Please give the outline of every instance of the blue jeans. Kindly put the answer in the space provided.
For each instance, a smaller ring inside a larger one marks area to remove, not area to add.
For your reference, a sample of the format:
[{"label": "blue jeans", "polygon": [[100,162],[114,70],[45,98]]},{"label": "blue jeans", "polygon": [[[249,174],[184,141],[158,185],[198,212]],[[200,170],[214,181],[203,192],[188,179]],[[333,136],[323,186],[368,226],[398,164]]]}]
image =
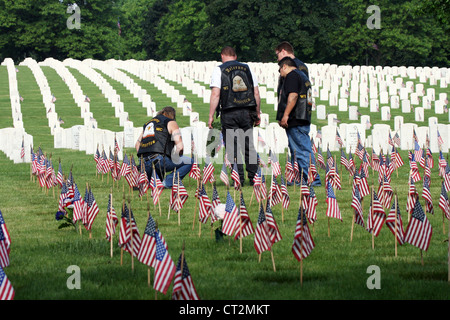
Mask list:
[{"label": "blue jeans", "polygon": [[[299,167],[300,173],[303,168],[303,175],[307,181],[307,177],[309,169],[310,159],[312,164],[315,164],[315,157],[312,150],[311,140],[309,135],[310,129],[310,125],[304,125],[300,126],[287,127],[286,131],[288,141],[288,145],[292,156],[291,161],[294,166],[294,153],[296,157]],[[317,177],[313,183],[313,185],[318,184],[320,185],[320,177],[317,173]]]},{"label": "blue jeans", "polygon": [[[185,156],[179,157],[175,163],[169,158],[162,155],[158,155],[153,159],[145,159],[145,169],[150,182],[152,171],[152,166],[154,165],[156,173],[157,173],[163,184],[167,188],[171,188],[173,184],[174,173],[172,172],[176,169],[177,176],[179,175],[181,181],[190,171],[193,163],[193,159]],[[164,175],[169,172],[171,172],[167,175]]]}]

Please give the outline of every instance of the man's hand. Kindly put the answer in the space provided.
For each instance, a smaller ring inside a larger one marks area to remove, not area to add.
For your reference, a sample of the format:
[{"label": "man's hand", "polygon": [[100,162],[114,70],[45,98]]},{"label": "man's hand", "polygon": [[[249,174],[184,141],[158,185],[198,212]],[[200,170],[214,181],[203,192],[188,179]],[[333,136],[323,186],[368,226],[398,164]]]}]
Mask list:
[{"label": "man's hand", "polygon": [[261,121],[260,115],[258,115],[256,120],[254,124],[255,127],[260,125]]},{"label": "man's hand", "polygon": [[288,126],[288,122],[287,124],[289,117],[289,115],[283,115],[283,117],[279,123],[280,126],[284,128],[287,128]]},{"label": "man's hand", "polygon": [[212,125],[214,121],[214,116],[209,116],[208,126],[211,130],[212,129]]}]

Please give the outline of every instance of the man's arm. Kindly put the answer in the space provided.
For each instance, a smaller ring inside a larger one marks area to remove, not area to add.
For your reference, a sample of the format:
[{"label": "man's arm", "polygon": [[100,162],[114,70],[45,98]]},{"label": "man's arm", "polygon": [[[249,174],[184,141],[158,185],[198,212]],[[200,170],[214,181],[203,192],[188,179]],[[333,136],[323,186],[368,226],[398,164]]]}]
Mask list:
[{"label": "man's arm", "polygon": [[260,104],[261,100],[260,96],[259,87],[257,86],[255,87],[254,88],[254,94],[255,100],[257,105],[256,106],[257,120],[255,124],[257,126],[259,125],[261,121],[260,110]]},{"label": "man's arm", "polygon": [[298,97],[298,93],[294,92],[290,92],[288,96],[286,109],[285,109],[283,117],[280,122],[280,126],[287,128],[288,124],[287,123],[289,116],[289,115],[294,108],[297,102]]},{"label": "man's arm", "polygon": [[176,149],[180,157],[181,155],[182,157],[183,153],[184,145],[183,144],[181,132],[177,123],[175,122],[177,121],[170,121],[168,124],[168,131],[172,138],[175,143]]},{"label": "man's arm", "polygon": [[216,87],[212,87],[211,89],[210,104],[209,119],[208,126],[211,130],[212,126],[212,124],[214,120],[214,114],[219,103],[220,97],[220,88]]},{"label": "man's arm", "polygon": [[135,147],[137,152],[139,152],[139,150],[143,134],[144,133],[141,133],[137,141],[136,142]]}]

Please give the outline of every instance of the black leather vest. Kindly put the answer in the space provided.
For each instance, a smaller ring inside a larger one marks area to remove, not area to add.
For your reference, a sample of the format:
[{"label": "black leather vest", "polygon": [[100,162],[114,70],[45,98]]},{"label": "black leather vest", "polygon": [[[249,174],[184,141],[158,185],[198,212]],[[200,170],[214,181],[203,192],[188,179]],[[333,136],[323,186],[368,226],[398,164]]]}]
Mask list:
[{"label": "black leather vest", "polygon": [[231,109],[246,107],[256,108],[256,101],[254,95],[253,79],[248,65],[235,61],[228,61],[219,66],[221,70],[221,82],[220,101],[220,105],[222,112],[226,112]]},{"label": "black leather vest", "polygon": [[144,157],[154,154],[162,154],[171,157],[171,152],[174,147],[174,141],[172,141],[171,136],[168,131],[168,123],[174,120],[164,116],[165,115],[158,115],[143,125],[143,134],[138,153],[137,153],[139,158],[142,155]]},{"label": "black leather vest", "polygon": [[[312,93],[311,84],[309,80],[303,72],[298,69],[291,70],[300,76],[301,80],[301,87],[297,101],[296,105],[289,115],[289,119],[293,119],[300,120],[306,124],[311,124],[312,104]],[[277,115],[276,118],[279,122],[282,118],[287,105],[287,101],[288,97],[284,88],[284,82],[283,80],[282,91],[279,93]]]}]

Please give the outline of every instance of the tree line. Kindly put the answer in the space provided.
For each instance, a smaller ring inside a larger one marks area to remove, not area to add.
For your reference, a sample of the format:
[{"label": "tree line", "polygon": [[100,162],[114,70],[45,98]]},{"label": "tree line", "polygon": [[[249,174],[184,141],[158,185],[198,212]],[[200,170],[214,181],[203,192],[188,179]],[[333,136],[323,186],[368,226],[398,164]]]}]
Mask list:
[{"label": "tree line", "polygon": [[92,58],[101,60],[114,59],[201,61],[220,60],[220,49],[225,45],[231,45],[236,49],[239,60],[250,62],[275,62],[274,47],[281,41],[286,40],[293,44],[296,56],[307,63],[329,63],[350,65],[413,66],[431,66],[448,67],[450,59],[448,47],[450,31],[449,22],[450,0],[427,0],[393,1],[379,0],[375,6],[370,1],[358,0],[273,0],[269,1],[253,0],[69,0],[0,0],[0,61],[9,56],[17,63],[28,57],[41,61],[48,57],[63,60],[67,58],[82,59]]}]

